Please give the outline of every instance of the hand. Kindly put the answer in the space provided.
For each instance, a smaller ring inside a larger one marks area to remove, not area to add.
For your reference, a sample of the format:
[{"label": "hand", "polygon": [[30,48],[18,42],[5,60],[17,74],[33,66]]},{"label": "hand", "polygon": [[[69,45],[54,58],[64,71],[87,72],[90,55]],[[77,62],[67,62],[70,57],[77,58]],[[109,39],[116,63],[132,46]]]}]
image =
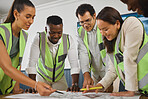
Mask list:
[{"label": "hand", "polygon": [[[38,93],[36,89],[35,91],[35,89],[31,87],[32,88],[26,89],[25,88],[25,93],[34,93],[32,94],[37,93]],[[36,74],[29,74],[29,78],[31,78],[31,79],[36,81]]]},{"label": "hand", "polygon": [[91,78],[89,73],[87,71],[85,74],[84,72],[84,77],[83,88],[86,88],[87,85],[93,85],[94,83],[93,79]]},{"label": "hand", "polygon": [[102,87],[102,89],[96,89],[95,91],[96,93],[101,92],[105,91],[104,90],[104,86],[100,83],[99,83],[94,87]]},{"label": "hand", "polygon": [[88,85],[86,86],[87,90],[85,90],[81,93],[93,92],[95,92],[95,90],[89,90],[89,88],[96,87],[92,85]]},{"label": "hand", "polygon": [[37,90],[36,90],[33,88],[28,88],[30,89],[25,89],[25,93],[34,93],[32,94],[37,93],[38,93]]},{"label": "hand", "polygon": [[112,84],[103,92],[112,93],[113,91],[113,84]]},{"label": "hand", "polygon": [[[92,92],[96,92],[96,93],[100,92],[104,92],[103,91],[104,88],[102,84],[98,83],[98,84],[94,86],[95,85],[88,85],[86,86],[87,90],[86,90],[82,93]],[[99,89],[89,90],[89,88],[93,88],[94,87],[102,87],[102,89]]]},{"label": "hand", "polygon": [[48,84],[41,82],[37,82],[37,84],[36,88],[38,92],[41,96],[48,96],[52,93],[56,91],[56,89],[52,89]]},{"label": "hand", "polygon": [[13,94],[20,94],[24,92],[24,90],[20,88],[18,89],[13,89]]},{"label": "hand", "polygon": [[66,91],[69,92],[67,91],[75,92],[79,92],[80,90],[80,89],[77,83],[73,84],[72,85],[69,89],[68,87]]},{"label": "hand", "polygon": [[20,94],[24,92],[24,90],[20,88],[20,84],[19,86],[20,83],[16,82],[14,87],[13,90],[13,94]]},{"label": "hand", "polygon": [[126,96],[131,97],[135,95],[135,92],[133,91],[125,91],[123,92],[116,92],[109,94],[112,96]]}]

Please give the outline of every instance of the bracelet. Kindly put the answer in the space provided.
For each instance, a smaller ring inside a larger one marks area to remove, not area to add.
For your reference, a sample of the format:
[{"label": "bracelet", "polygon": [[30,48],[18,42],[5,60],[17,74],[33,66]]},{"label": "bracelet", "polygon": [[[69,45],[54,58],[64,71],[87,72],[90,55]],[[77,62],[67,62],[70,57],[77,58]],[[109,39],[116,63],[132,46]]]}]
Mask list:
[{"label": "bracelet", "polygon": [[37,90],[37,85],[38,81],[36,81],[35,86],[35,90]]}]

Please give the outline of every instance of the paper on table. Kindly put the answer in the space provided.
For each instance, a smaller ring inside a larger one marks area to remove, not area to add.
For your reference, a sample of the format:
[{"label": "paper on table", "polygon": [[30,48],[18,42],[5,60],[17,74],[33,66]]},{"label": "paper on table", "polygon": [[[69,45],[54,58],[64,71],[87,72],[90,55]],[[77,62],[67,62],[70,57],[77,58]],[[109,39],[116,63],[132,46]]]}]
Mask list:
[{"label": "paper on table", "polygon": [[55,99],[55,98],[58,99],[62,99],[60,98],[67,99],[93,99],[91,98],[96,99],[128,99],[126,98],[131,99],[139,99],[140,95],[132,97],[116,97],[108,95],[111,93],[97,93],[97,94],[93,92],[94,93],[90,92],[92,93],[86,93],[84,94],[81,92],[74,93],[70,92],[60,91],[64,93],[65,94],[53,93],[49,96],[41,96],[38,94],[34,94],[28,93],[20,94],[12,95],[4,97],[5,98],[24,98],[29,99],[27,98],[31,99],[31,98],[35,99],[39,99],[44,98],[44,99],[48,98],[46,99],[52,99],[50,98]]}]

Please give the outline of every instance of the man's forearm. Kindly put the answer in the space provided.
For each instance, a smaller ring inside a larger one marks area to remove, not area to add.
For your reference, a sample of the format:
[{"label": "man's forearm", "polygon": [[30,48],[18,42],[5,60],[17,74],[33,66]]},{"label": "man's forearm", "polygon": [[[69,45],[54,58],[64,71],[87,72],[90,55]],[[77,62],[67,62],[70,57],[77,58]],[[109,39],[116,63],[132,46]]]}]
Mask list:
[{"label": "man's forearm", "polygon": [[72,74],[72,84],[73,84],[77,83],[78,85],[79,78],[79,74]]}]

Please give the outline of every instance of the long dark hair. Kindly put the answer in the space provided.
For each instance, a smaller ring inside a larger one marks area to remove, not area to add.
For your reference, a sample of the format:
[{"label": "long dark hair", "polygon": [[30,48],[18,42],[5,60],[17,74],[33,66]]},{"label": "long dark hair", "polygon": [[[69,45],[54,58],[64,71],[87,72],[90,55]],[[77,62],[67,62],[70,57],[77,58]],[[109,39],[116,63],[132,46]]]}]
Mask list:
[{"label": "long dark hair", "polygon": [[35,8],[35,7],[31,1],[29,0],[14,0],[12,5],[10,9],[7,17],[5,21],[3,22],[5,23],[9,23],[9,22],[13,23],[15,19],[15,18],[13,14],[14,10],[16,9],[19,13],[24,10],[24,6],[27,5],[27,6]]},{"label": "long dark hair", "polygon": [[[99,19],[109,23],[113,25],[115,24],[118,19],[120,23],[120,28],[121,28],[123,21],[123,20],[119,12],[115,9],[111,7],[106,7],[104,8],[99,12],[97,16],[97,21]],[[110,53],[114,52],[114,48],[116,39],[115,37],[112,41],[107,40],[107,38],[105,37],[103,37],[104,43],[107,49],[107,52]],[[120,29],[119,30],[120,32]]]}]

